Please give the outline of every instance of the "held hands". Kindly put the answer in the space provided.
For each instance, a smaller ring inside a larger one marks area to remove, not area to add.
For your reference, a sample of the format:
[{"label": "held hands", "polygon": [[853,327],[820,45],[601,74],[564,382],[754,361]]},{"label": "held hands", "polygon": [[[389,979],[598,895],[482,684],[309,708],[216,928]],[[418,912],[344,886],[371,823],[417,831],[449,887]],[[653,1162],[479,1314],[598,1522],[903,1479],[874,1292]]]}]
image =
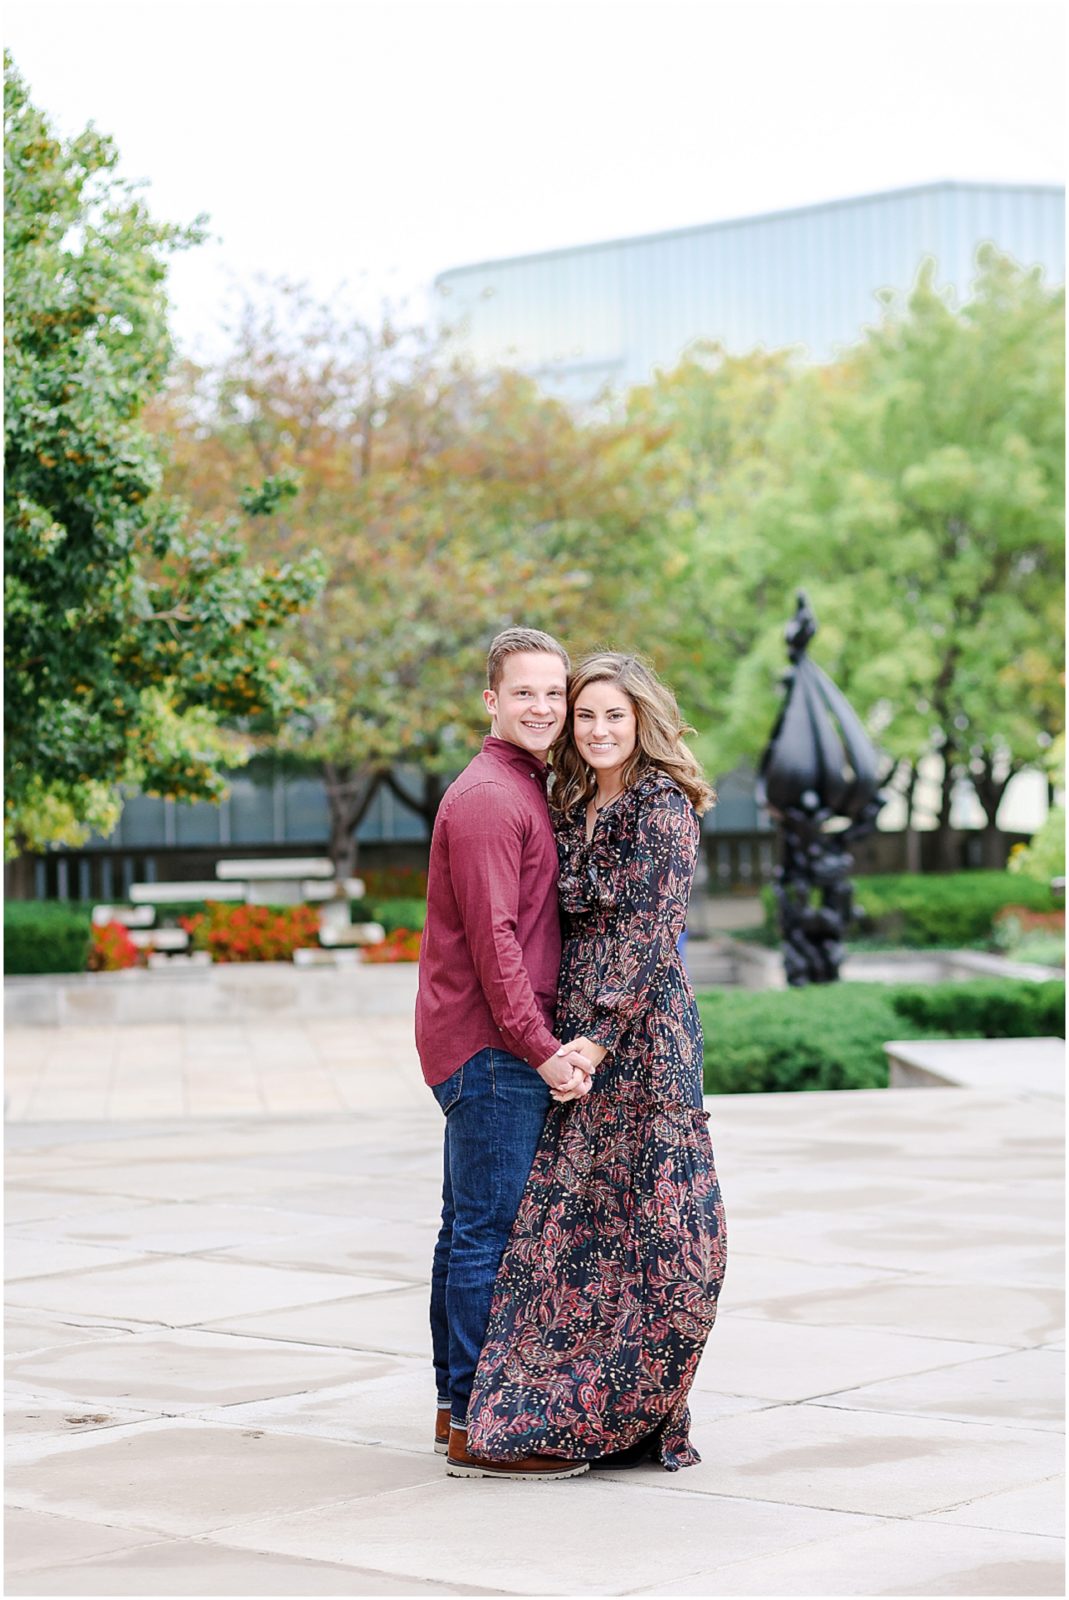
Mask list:
[{"label": "held hands", "polygon": [[564,1045],[536,1070],[550,1088],[554,1099],[575,1099],[588,1092],[593,1068],[589,1059],[573,1047]]},{"label": "held hands", "polygon": [[587,1094],[591,1085],[591,1075],[605,1057],[606,1050],[583,1036],[561,1046],[557,1056],[573,1064],[573,1072],[569,1082],[559,1085],[550,1083],[553,1101],[562,1104]]}]

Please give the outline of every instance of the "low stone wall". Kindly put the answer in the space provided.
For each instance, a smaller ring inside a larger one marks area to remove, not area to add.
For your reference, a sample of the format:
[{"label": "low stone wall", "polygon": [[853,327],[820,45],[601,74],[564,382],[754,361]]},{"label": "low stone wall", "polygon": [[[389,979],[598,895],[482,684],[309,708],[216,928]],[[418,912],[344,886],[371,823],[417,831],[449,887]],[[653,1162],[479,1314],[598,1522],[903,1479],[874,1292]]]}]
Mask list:
[{"label": "low stone wall", "polygon": [[1041,1094],[1064,1098],[1066,1069],[1064,1039],[1039,1037],[968,1040],[892,1041],[884,1045],[889,1067],[890,1088],[947,1087],[1006,1090],[1016,1093]]},{"label": "low stone wall", "polygon": [[395,1015],[413,1006],[417,983],[417,965],[410,963],[298,968],[287,962],[218,965],[157,970],[136,969],[114,973],[7,977],[4,982],[6,1025],[109,1025],[282,1019],[293,1018]]},{"label": "low stone wall", "polygon": [[[967,950],[927,951],[922,950],[858,951],[847,955],[841,970],[844,981],[898,983],[931,983],[945,981],[963,981],[977,977],[1026,979],[1032,981],[1047,981],[1062,976],[1060,970],[1012,961],[996,954]],[[750,989],[784,989],[787,985],[780,951],[731,939],[718,940],[720,951],[727,954],[733,965],[736,985]]]}]

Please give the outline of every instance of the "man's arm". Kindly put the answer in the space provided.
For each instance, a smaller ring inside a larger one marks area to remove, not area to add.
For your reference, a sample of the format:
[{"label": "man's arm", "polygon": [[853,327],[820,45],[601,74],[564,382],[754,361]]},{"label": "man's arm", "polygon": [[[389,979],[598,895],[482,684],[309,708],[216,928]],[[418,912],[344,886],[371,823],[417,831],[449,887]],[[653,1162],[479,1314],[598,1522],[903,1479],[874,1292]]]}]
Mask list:
[{"label": "man's arm", "polygon": [[552,1069],[552,1076],[562,1084],[572,1076],[567,1058],[559,1056],[560,1044],[544,1022],[517,938],[523,835],[522,822],[502,785],[487,782],[474,787],[455,799],[448,820],[450,876],[476,974],[495,1023],[510,1051],[537,1069]]}]

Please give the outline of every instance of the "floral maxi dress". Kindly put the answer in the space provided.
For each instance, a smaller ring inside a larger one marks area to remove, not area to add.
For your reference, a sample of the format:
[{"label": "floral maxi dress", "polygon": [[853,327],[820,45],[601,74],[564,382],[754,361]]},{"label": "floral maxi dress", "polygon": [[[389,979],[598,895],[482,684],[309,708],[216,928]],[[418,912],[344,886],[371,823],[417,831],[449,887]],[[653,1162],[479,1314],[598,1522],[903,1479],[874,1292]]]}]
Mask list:
[{"label": "floral maxi dress", "polygon": [[701,1092],[702,1036],[693,994],[677,948],[685,922],[699,836],[697,816],[679,786],[664,774],[648,774],[600,813],[588,843],[583,812],[559,823],[560,891],[566,926],[556,1032],[564,1040],[585,1035],[608,1049],[588,1096],[551,1108],[500,1271],[468,1413],[470,1450],[501,1462],[536,1453],[575,1459],[603,1458],[653,1436],[653,1455],[670,1471],[701,1460],[689,1440],[688,1392],[714,1319],[725,1263],[724,1217]]}]

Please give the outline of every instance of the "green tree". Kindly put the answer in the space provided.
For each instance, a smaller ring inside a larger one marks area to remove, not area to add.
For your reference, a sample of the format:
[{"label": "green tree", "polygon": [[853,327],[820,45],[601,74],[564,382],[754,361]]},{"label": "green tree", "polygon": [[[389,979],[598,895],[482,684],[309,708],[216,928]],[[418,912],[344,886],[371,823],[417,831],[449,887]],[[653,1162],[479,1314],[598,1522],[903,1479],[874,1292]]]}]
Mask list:
[{"label": "green tree", "polygon": [[[276,722],[302,698],[302,675],[277,644],[282,623],[313,598],[320,580],[314,560],[249,567],[235,516],[219,524],[190,525],[179,502],[162,494],[159,448],[142,423],[142,409],[163,383],[172,352],[167,325],[166,258],[200,238],[200,222],[184,229],[153,221],[132,186],[118,178],[115,145],[91,127],[68,143],[56,138],[9,58],[5,57],[6,212],[5,245],[6,303],[5,367],[6,845],[9,855],[53,841],[78,842],[92,826],[107,832],[118,816],[120,782],[187,799],[219,796],[224,786],[220,764],[243,759],[234,728],[246,721]],[[269,488],[246,496],[245,515],[256,515],[278,494]]]},{"label": "green tree", "polygon": [[[822,627],[813,652],[849,696],[898,767],[908,794],[923,756],[940,755],[945,776],[939,822],[948,866],[951,791],[956,780],[969,777],[986,812],[989,860],[996,861],[995,816],[1007,783],[1023,766],[1036,764],[1062,725],[1060,666],[1063,638],[1061,553],[1064,521],[1063,293],[989,248],[980,252],[972,297],[958,308],[926,263],[907,297],[888,295],[882,322],[835,364],[793,371],[788,381],[773,367],[771,385],[752,387],[761,424],[732,456],[731,468],[690,503],[679,499],[693,561],[679,603],[691,629],[714,640],[707,654],[721,709],[711,734],[720,767],[758,754],[775,713],[777,680],[784,666],[782,630],[798,584],[808,589]],[[723,363],[704,382],[711,416],[728,376]],[[701,397],[689,396],[687,414],[701,413]],[[691,453],[716,459],[715,445]]]}]

